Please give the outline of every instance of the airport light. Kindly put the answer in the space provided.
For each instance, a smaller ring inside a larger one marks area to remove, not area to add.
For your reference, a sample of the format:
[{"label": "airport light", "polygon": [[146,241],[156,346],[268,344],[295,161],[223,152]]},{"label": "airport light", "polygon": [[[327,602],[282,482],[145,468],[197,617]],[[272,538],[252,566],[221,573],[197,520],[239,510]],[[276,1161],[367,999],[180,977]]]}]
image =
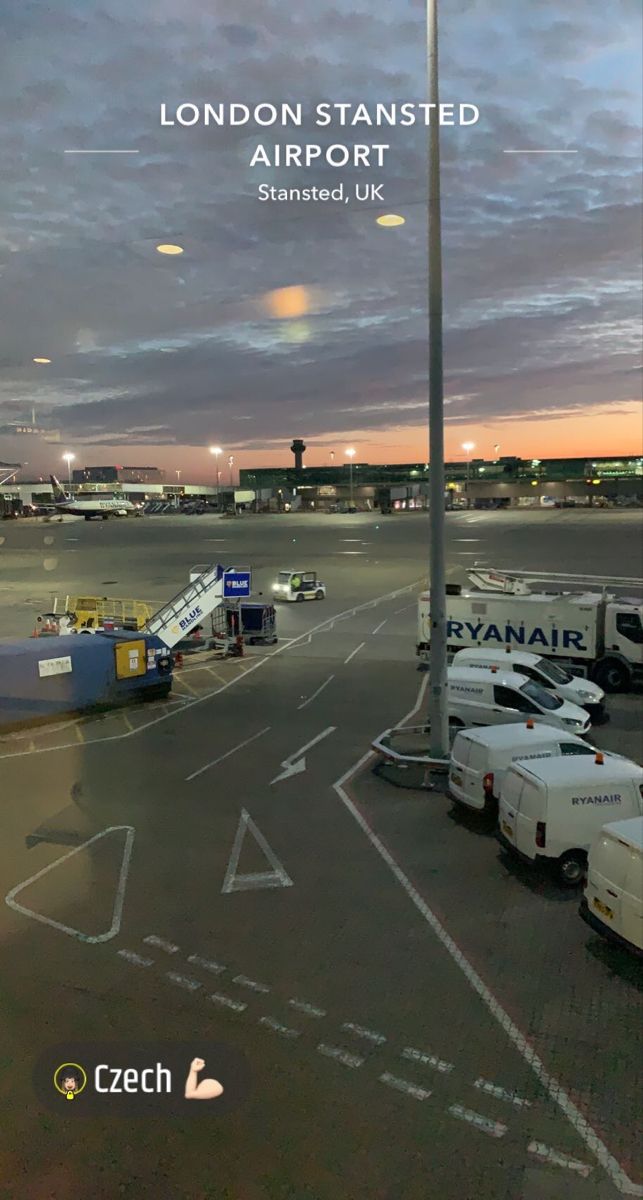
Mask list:
[{"label": "airport light", "polygon": [[230,455],[228,458],[229,476],[230,486],[233,487],[233,476],[234,456]]},{"label": "airport light", "polygon": [[402,226],[405,222],[405,218],[398,214],[384,214],[375,219],[377,224],[382,227],[388,228]]},{"label": "airport light", "polygon": [[161,254],[169,256],[174,256],[181,255],[184,251],[182,247],[175,244],[165,243],[156,245],[156,250]]},{"label": "airport light", "polygon": [[356,449],[351,447],[345,450],[345,455],[349,458],[350,480],[350,507],[354,507],[353,478],[353,459],[356,453]]},{"label": "airport light", "polygon": [[216,488],[217,508],[219,501],[220,477],[219,461],[219,457],[223,452],[221,446],[209,446],[209,452],[215,457],[216,469]]},{"label": "airport light", "polygon": [[46,357],[33,357],[32,361],[36,364],[51,364],[51,359]]},{"label": "airport light", "polygon": [[467,489],[469,484],[470,476],[470,457],[471,453],[475,448],[475,443],[469,441],[462,444],[462,448],[467,455],[467,470],[466,475]]},{"label": "airport light", "polygon": [[66,452],[62,457],[64,461],[66,461],[68,469],[68,480],[70,493],[71,493],[72,481],[72,470],[71,465],[75,458],[75,454],[71,452]]}]

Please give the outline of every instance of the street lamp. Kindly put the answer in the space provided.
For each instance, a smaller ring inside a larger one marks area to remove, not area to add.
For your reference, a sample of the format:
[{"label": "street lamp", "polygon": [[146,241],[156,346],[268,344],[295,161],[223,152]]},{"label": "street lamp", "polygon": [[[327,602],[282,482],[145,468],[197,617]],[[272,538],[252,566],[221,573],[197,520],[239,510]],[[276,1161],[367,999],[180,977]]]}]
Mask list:
[{"label": "street lamp", "polygon": [[467,471],[466,475],[467,489],[469,484],[470,476],[470,457],[471,453],[475,448],[475,443],[471,442],[466,442],[462,444],[462,448],[467,455]]},{"label": "street lamp", "polygon": [[349,459],[350,477],[350,508],[354,507],[353,478],[353,459],[356,453],[355,448],[347,448],[345,452],[346,455]]},{"label": "street lamp", "polygon": [[228,458],[229,474],[229,478],[231,489],[233,486],[233,476],[234,456],[231,454]]},{"label": "street lamp", "polygon": [[215,457],[216,469],[216,490],[217,508],[219,503],[220,470],[219,469],[219,457],[222,453],[222,448],[218,446],[209,446],[209,452]]},{"label": "street lamp", "polygon": [[71,495],[72,479],[72,475],[71,464],[75,459],[76,455],[70,452],[66,452],[62,457],[64,461],[66,461],[68,468],[68,475],[69,491]]}]

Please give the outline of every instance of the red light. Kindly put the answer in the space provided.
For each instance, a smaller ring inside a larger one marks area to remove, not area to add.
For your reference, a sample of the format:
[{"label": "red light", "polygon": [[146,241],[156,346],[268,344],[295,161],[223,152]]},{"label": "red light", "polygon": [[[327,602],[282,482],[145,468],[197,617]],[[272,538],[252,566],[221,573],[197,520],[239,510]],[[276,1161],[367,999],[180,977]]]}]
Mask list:
[{"label": "red light", "polygon": [[486,795],[489,795],[493,793],[494,779],[494,774],[491,772],[484,774],[483,781],[483,789]]},{"label": "red light", "polygon": [[545,848],[546,844],[546,822],[538,822],[536,828],[536,845],[540,848]]}]

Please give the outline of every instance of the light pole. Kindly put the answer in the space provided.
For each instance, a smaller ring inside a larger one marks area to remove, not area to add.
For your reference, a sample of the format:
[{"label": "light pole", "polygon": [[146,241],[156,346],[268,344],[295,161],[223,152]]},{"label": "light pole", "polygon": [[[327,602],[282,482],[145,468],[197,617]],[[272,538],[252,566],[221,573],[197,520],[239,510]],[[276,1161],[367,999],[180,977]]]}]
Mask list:
[{"label": "light pole", "polygon": [[471,442],[466,442],[462,444],[462,448],[467,455],[467,467],[466,476],[467,492],[470,479],[470,457],[471,453],[475,448],[475,444]]},{"label": "light pole", "polygon": [[228,458],[229,474],[229,480],[231,489],[233,486],[233,476],[234,456],[230,455]]},{"label": "light pole", "polygon": [[350,481],[350,508],[354,507],[353,477],[353,459],[356,453],[355,448],[349,448],[344,452],[349,459]]},{"label": "light pole", "polygon": [[219,505],[219,489],[220,481],[219,458],[222,452],[222,448],[218,446],[209,446],[209,452],[215,457],[216,471],[216,493],[217,509]]},{"label": "light pole", "polygon": [[67,452],[62,456],[64,461],[66,461],[68,469],[68,480],[69,492],[71,496],[72,482],[72,470],[71,465],[74,460],[76,456],[72,452]]},{"label": "light pole", "polygon": [[[430,756],[444,760],[449,754],[448,720],[446,578],[445,565],[445,477],[444,452],[443,316],[439,121],[432,119],[428,128],[428,267],[429,379],[430,537],[429,555],[430,573],[430,679],[428,713],[430,733]],[[438,46],[437,0],[427,0],[427,60],[429,100],[435,113],[439,112]]]},{"label": "light pole", "polygon": [[496,462],[498,457],[498,453],[500,449],[500,445],[495,443],[494,448],[494,452],[496,456]]}]

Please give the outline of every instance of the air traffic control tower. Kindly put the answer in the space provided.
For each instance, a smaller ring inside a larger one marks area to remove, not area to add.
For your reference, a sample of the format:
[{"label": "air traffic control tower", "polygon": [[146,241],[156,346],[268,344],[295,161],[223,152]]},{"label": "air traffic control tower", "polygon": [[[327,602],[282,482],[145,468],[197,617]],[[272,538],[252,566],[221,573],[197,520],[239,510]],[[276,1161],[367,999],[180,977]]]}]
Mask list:
[{"label": "air traffic control tower", "polygon": [[303,468],[303,455],[306,449],[303,439],[294,439],[291,446],[291,450],[295,458],[295,468],[296,472],[301,472]]}]

